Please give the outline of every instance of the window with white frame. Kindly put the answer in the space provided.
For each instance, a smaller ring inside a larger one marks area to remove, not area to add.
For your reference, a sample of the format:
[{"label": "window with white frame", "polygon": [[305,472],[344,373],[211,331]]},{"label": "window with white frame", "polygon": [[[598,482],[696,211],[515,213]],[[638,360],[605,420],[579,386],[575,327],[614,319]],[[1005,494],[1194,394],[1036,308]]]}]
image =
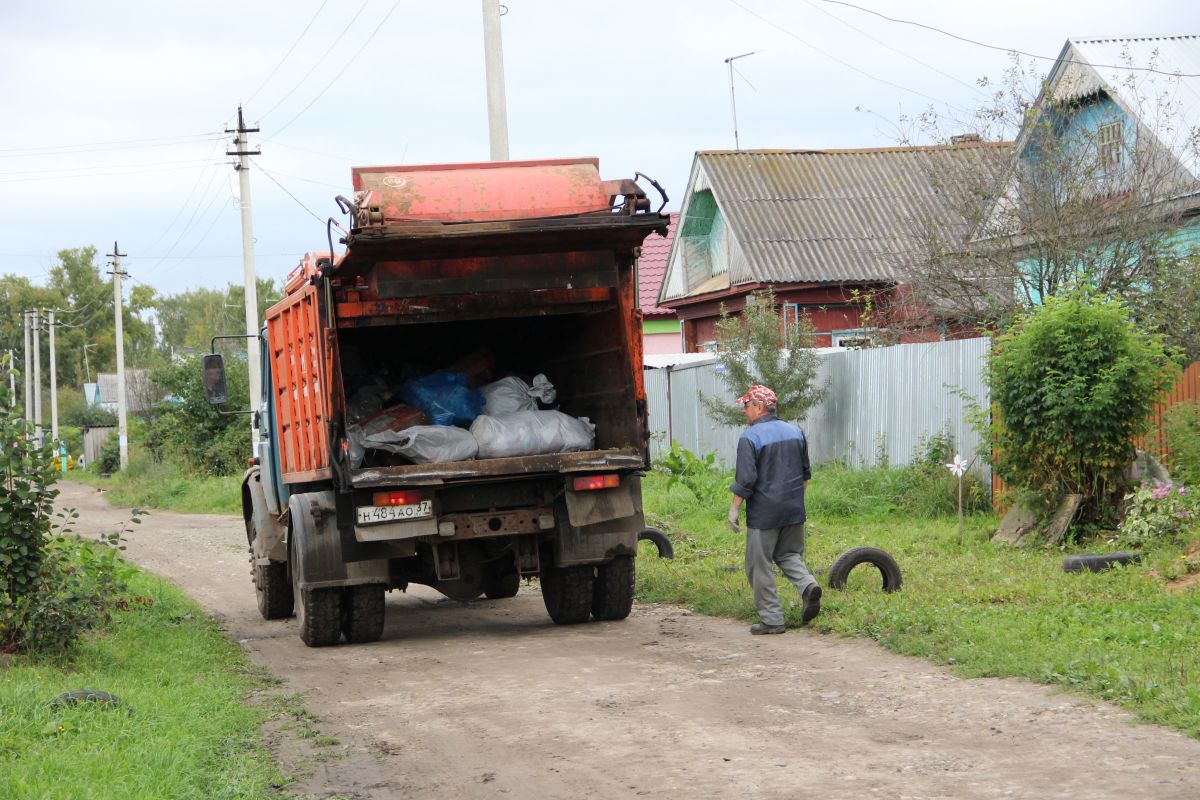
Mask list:
[{"label": "window with white frame", "polygon": [[1119,122],[1099,126],[1098,134],[1098,146],[1099,166],[1106,171],[1113,171],[1119,168],[1121,164],[1121,152],[1122,148],[1121,133],[1121,126]]}]

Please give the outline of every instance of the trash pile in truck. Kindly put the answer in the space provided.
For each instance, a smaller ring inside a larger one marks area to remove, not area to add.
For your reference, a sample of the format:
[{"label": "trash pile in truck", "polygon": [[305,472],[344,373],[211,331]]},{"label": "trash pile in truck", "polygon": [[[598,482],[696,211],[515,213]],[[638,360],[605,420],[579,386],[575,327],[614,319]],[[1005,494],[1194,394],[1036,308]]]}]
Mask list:
[{"label": "trash pile in truck", "polygon": [[458,361],[446,369],[404,378],[396,386],[377,376],[355,390],[346,404],[351,468],[370,465],[420,464],[583,451],[594,448],[596,427],[585,417],[574,417],[556,409],[557,391],[545,374],[536,374],[528,381],[514,374],[489,382],[492,364],[490,354],[478,353]]}]

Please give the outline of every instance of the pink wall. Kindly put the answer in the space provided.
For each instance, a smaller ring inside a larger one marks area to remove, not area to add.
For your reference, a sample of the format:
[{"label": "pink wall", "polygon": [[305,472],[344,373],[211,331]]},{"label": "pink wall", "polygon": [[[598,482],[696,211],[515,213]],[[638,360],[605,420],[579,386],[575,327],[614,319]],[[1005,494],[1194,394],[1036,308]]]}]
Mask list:
[{"label": "pink wall", "polygon": [[643,349],[645,354],[673,354],[683,352],[682,335],[679,331],[670,333],[643,334]]}]

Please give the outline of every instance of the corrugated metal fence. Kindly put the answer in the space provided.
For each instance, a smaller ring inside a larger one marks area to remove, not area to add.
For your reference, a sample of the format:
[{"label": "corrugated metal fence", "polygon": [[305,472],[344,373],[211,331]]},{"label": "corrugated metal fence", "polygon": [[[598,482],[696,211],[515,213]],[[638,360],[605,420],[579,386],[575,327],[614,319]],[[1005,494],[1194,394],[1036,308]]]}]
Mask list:
[{"label": "corrugated metal fence", "polygon": [[[987,403],[988,396],[983,377],[990,338],[971,339],[860,350],[825,351],[819,379],[829,383],[826,398],[801,424],[809,438],[811,459],[817,463],[843,458],[853,466],[876,465],[885,455],[890,464],[908,464],[924,438],[947,431],[969,462],[975,455],[980,441],[965,419],[971,403]],[[653,457],[673,440],[699,455],[714,451],[725,464],[732,465],[741,428],[725,426],[712,421],[699,402],[700,393],[732,402],[737,395],[726,389],[718,372],[719,364],[713,360],[646,371]]]}]

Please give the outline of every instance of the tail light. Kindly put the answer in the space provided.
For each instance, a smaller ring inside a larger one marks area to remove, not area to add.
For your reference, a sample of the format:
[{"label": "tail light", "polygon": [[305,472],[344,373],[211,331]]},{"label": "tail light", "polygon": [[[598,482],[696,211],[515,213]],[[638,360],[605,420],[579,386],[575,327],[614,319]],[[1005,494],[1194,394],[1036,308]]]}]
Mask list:
[{"label": "tail light", "polygon": [[596,475],[577,477],[573,479],[573,490],[578,491],[598,490],[602,489],[617,488],[620,484],[620,476],[617,474],[608,474],[604,475]]},{"label": "tail light", "polygon": [[399,491],[391,491],[377,492],[373,493],[372,500],[374,506],[397,506],[419,504],[422,500],[422,492],[414,490],[403,490]]}]

